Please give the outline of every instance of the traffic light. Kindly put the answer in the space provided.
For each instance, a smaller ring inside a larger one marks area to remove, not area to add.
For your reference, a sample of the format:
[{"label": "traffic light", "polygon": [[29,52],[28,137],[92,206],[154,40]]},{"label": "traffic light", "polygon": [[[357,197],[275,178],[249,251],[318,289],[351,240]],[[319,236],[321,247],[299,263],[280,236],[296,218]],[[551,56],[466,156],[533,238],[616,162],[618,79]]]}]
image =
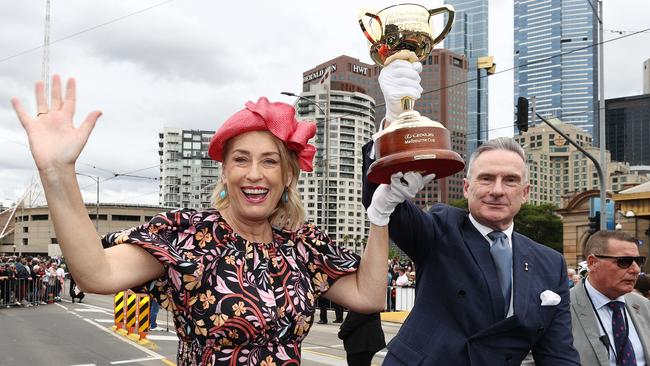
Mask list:
[{"label": "traffic light", "polygon": [[527,98],[523,97],[519,97],[517,104],[517,117],[516,126],[520,132],[526,132],[528,129],[528,115],[529,103]]},{"label": "traffic light", "polygon": [[600,211],[596,211],[594,216],[591,216],[587,219],[589,219],[589,228],[588,233],[593,234],[598,231],[599,231],[600,227]]}]

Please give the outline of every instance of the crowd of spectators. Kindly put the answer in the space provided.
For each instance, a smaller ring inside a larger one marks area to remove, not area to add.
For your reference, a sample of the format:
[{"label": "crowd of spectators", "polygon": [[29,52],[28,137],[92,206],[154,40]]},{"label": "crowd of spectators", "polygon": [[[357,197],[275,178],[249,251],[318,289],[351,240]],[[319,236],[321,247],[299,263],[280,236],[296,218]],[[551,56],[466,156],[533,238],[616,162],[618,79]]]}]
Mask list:
[{"label": "crowd of spectators", "polygon": [[56,258],[37,256],[12,256],[0,255],[0,308],[8,308],[12,306],[26,307],[51,303],[61,301],[61,292],[63,288],[66,274],[65,265],[60,258]]}]

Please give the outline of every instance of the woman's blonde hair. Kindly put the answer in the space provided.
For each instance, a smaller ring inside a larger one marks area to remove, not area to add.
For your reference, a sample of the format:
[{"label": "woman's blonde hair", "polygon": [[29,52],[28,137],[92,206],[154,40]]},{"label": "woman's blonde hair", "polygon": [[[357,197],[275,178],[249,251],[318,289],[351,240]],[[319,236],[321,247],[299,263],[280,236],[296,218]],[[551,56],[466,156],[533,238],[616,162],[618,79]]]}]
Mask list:
[{"label": "woman's blonde hair", "polygon": [[[281,198],[276,208],[268,219],[271,225],[279,228],[283,228],[291,231],[299,229],[305,223],[305,212],[300,195],[296,187],[300,174],[300,170],[297,157],[293,151],[288,150],[285,144],[271,133],[267,131],[261,131],[271,136],[279,152],[280,158],[280,165],[284,182],[288,181],[290,173],[292,177],[291,181],[286,189],[288,198],[286,202]],[[212,204],[215,209],[222,210],[230,206],[230,202],[227,194],[222,198],[220,194],[223,191],[228,189],[222,179],[215,187],[212,197]],[[224,157],[222,165],[226,162],[231,150],[231,140],[226,143],[224,151]]]}]

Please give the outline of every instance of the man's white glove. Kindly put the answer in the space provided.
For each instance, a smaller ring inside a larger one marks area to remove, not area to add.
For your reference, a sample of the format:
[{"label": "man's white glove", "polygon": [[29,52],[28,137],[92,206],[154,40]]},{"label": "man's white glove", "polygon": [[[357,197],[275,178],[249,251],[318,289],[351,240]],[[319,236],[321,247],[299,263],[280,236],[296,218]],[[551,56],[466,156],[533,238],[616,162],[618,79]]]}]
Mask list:
[{"label": "man's white glove", "polygon": [[402,59],[398,59],[393,61],[381,70],[378,80],[385,100],[386,110],[386,119],[390,122],[397,120],[399,115],[403,112],[401,104],[401,98],[408,96],[416,100],[420,98],[422,91],[420,74],[423,65],[419,62],[410,62]]},{"label": "man's white glove", "polygon": [[376,190],[373,195],[371,204],[368,208],[367,212],[370,222],[378,226],[384,226],[388,224],[390,215],[394,210],[397,205],[407,200],[413,199],[418,192],[427,184],[436,177],[434,173],[423,177],[420,173],[414,172],[408,172],[405,174],[399,172],[392,175],[390,184],[381,184]]}]

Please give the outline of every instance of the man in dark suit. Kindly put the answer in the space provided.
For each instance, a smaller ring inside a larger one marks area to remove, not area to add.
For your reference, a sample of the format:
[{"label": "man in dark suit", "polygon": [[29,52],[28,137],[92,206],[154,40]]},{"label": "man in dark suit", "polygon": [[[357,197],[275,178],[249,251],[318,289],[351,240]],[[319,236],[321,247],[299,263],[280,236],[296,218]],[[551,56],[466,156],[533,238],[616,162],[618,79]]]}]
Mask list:
[{"label": "man in dark suit", "polygon": [[599,231],[590,237],[583,251],[589,267],[588,277],[576,285],[570,292],[574,344],[580,355],[582,365],[589,366],[630,365],[650,365],[650,303],[642,296],[632,292],[646,257],[639,256],[637,240],[628,234],[618,231]]},{"label": "man in dark suit", "polygon": [[[389,344],[384,365],[486,365],[519,365],[531,349],[536,366],[579,365],[579,356],[572,343],[566,264],[561,254],[514,231],[513,218],[527,199],[529,191],[528,170],[522,148],[512,138],[500,138],[484,142],[470,158],[463,192],[468,201],[469,212],[438,203],[428,213],[423,211],[395,192],[410,192],[409,186],[420,186],[432,176],[423,177],[418,173],[395,174],[388,185],[377,185],[365,180],[363,198],[370,221],[377,225],[388,224],[390,237],[415,263],[417,283],[414,308],[396,336]],[[418,90],[420,66],[399,59],[384,68],[379,78],[386,102],[388,123],[405,90]],[[371,142],[364,147],[364,176],[375,155]],[[419,93],[407,94],[417,99]]]},{"label": "man in dark suit", "polygon": [[365,314],[357,313],[353,311],[349,311],[345,319],[341,325],[338,335],[339,339],[343,340],[348,366],[370,366],[375,353],[382,349],[386,346],[384,334],[381,324],[380,313]]}]

